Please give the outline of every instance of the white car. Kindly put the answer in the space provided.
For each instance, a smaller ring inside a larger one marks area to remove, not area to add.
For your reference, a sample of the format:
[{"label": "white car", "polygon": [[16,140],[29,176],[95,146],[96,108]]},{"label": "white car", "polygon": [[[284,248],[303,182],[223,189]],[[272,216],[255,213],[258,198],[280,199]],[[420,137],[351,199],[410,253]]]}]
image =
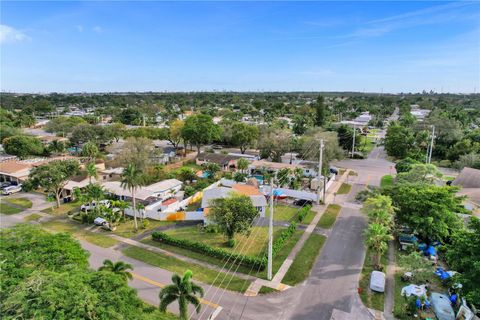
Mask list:
[{"label": "white car", "polygon": [[104,226],[108,224],[108,221],[103,218],[99,217],[97,217],[96,219],[95,217],[94,223],[95,225],[100,226]]},{"label": "white car", "polygon": [[[89,211],[95,209],[95,208],[97,205],[96,201],[92,201],[91,203],[88,203],[81,206],[81,211]],[[108,207],[108,209],[111,205],[110,201],[108,200],[102,200],[98,202],[98,205],[102,205]]]},{"label": "white car", "polygon": [[19,192],[22,190],[22,186],[20,185],[13,185],[15,186],[10,186],[3,188],[2,193],[4,195],[8,195]]}]

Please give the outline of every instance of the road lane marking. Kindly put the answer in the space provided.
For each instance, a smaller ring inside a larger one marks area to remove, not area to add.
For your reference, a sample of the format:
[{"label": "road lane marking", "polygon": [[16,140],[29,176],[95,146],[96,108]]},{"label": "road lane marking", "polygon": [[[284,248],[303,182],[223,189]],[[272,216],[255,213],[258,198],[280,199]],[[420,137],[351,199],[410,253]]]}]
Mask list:
[{"label": "road lane marking", "polygon": [[[163,288],[167,285],[164,284],[145,277],[135,273],[131,272],[131,273],[133,277],[134,278],[145,282],[158,287]],[[213,308],[218,308],[221,306],[219,305],[209,301],[202,298],[200,298],[200,302],[203,304],[204,304]]]}]

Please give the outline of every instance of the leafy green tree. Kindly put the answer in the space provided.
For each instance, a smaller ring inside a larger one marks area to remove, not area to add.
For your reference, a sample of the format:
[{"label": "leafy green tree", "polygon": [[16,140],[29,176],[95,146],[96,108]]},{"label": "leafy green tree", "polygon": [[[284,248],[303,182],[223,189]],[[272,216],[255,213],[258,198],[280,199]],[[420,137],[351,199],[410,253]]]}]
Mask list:
[{"label": "leafy green tree", "polygon": [[309,122],[306,116],[296,114],[293,118],[293,124],[292,131],[297,135],[301,135],[305,133],[309,124]]},{"label": "leafy green tree", "polygon": [[245,182],[247,177],[247,175],[245,173],[237,172],[233,175],[233,180],[237,182]]},{"label": "leafy green tree", "polygon": [[250,147],[254,146],[259,136],[259,130],[256,126],[252,126],[241,122],[237,122],[232,125],[233,136],[232,134],[232,141],[233,145],[239,147],[242,154],[244,154],[246,150]]},{"label": "leafy green tree", "polygon": [[258,214],[257,210],[253,205],[251,200],[248,196],[233,194],[226,198],[220,198],[212,200],[210,204],[209,218],[213,222],[217,224],[229,241],[234,239],[235,234],[240,233],[247,233],[250,231],[253,220]]},{"label": "leafy green tree", "polygon": [[97,144],[105,141],[104,136],[103,127],[97,126],[86,123],[84,124],[80,124],[74,127],[69,138],[72,144],[76,146],[79,146],[83,144],[92,143]]},{"label": "leafy green tree", "polygon": [[421,163],[421,162],[418,161],[409,157],[407,157],[397,162],[395,166],[397,173],[402,173],[407,172],[411,170],[413,165]]},{"label": "leafy green tree", "polygon": [[171,142],[176,149],[179,145],[182,139],[182,131],[184,126],[184,122],[180,119],[176,119],[171,122],[169,126],[167,140]]},{"label": "leafy green tree", "polygon": [[292,134],[288,130],[276,129],[266,129],[261,135],[259,139],[258,146],[262,158],[271,158],[275,162],[281,162],[281,157],[292,149]]},{"label": "leafy green tree", "polygon": [[64,141],[54,140],[47,146],[49,147],[46,148],[49,153],[61,153],[65,152],[66,148],[66,144]]},{"label": "leafy green tree", "polygon": [[446,258],[449,265],[452,269],[460,272],[459,279],[463,286],[462,290],[468,301],[472,303],[478,308],[480,308],[480,288],[479,284],[480,274],[480,219],[472,216],[468,229],[464,228],[456,232],[452,235],[451,242],[446,248]]},{"label": "leafy green tree", "polygon": [[140,125],[142,122],[142,115],[141,113],[138,109],[133,107],[129,107],[129,108],[122,109],[121,111],[116,118],[117,121],[122,123],[126,125]]},{"label": "leafy green tree", "polygon": [[85,124],[87,123],[83,118],[79,117],[66,117],[62,116],[50,120],[46,125],[45,128],[46,131],[52,133],[56,133],[57,135],[65,137],[72,132],[75,127],[80,124]]},{"label": "leafy green tree", "polygon": [[476,169],[480,169],[480,154],[476,153],[469,153],[471,154],[462,155],[460,156],[458,161],[456,161],[454,165],[457,169],[461,170],[465,167],[475,168]]},{"label": "leafy green tree", "polygon": [[442,174],[435,165],[429,164],[418,163],[411,165],[409,172],[398,173],[397,177],[397,181],[400,182],[423,183],[433,183],[437,181],[442,182],[441,178]]},{"label": "leafy green tree", "polygon": [[43,187],[48,192],[54,194],[56,199],[57,207],[60,207],[60,198],[64,187],[72,176],[76,175],[79,171],[79,163],[75,160],[54,160],[44,165],[33,168],[29,175],[29,179],[33,188]]},{"label": "leafy green tree", "polygon": [[139,170],[146,171],[151,164],[153,158],[155,154],[155,148],[153,143],[150,139],[142,137],[128,137],[123,146],[122,150],[117,156],[115,160],[122,166],[125,167],[130,164],[134,164]]},{"label": "leafy green tree", "polygon": [[291,171],[289,168],[282,168],[277,172],[276,179],[278,181],[276,181],[279,186],[282,187],[289,184],[290,182],[290,176],[292,172]]},{"label": "leafy green tree", "polygon": [[92,142],[87,142],[82,148],[81,154],[83,157],[87,157],[91,160],[93,160],[98,156],[99,152],[99,150],[96,144]]},{"label": "leafy green tree", "polygon": [[11,155],[15,155],[21,158],[24,158],[28,156],[38,156],[44,154],[44,147],[42,143],[38,138],[32,136],[20,135],[5,138],[3,141],[3,145],[5,152]]},{"label": "leafy green tree", "polygon": [[106,271],[114,273],[121,276],[121,277],[127,281],[133,279],[133,278],[132,274],[127,270],[133,270],[133,266],[129,264],[122,261],[119,261],[115,262],[115,263],[108,259],[104,260],[103,264],[99,269],[99,271]]},{"label": "leafy green tree", "polygon": [[249,164],[250,164],[248,160],[244,158],[241,158],[237,160],[237,169],[241,171],[240,172],[244,173],[248,168]]},{"label": "leafy green tree", "polygon": [[191,181],[196,179],[197,177],[194,170],[192,168],[188,167],[181,167],[178,174],[180,179],[183,181]]},{"label": "leafy green tree", "polygon": [[317,99],[315,106],[316,115],[315,118],[315,125],[320,127],[324,125],[325,124],[326,112],[326,108],[324,104],[324,100],[323,96],[318,96]]},{"label": "leafy green tree", "polygon": [[142,171],[133,164],[129,164],[126,168],[125,167],[121,176],[121,184],[122,188],[130,190],[132,201],[132,208],[134,215],[134,227],[136,232],[138,230],[137,217],[136,203],[135,192],[138,188],[144,185],[144,181]]},{"label": "leafy green tree", "polygon": [[200,152],[200,147],[205,144],[211,143],[211,142],[220,138],[220,131],[218,126],[214,124],[211,116],[202,114],[194,115],[187,118],[185,121],[184,127],[182,129],[182,138],[192,144],[196,146],[198,154]]},{"label": "leafy green tree", "polygon": [[417,231],[422,239],[428,242],[434,239],[445,241],[460,227],[460,221],[456,214],[466,212],[462,205],[462,198],[455,195],[459,188],[444,186],[439,186],[427,184],[397,183],[389,190],[389,194],[392,199],[393,204],[398,210],[396,216],[399,223],[408,225]]},{"label": "leafy green tree", "polygon": [[86,194],[88,198],[97,202],[105,198],[105,191],[103,186],[97,183],[93,183],[88,185],[85,187]]},{"label": "leafy green tree", "polygon": [[85,168],[87,175],[89,179],[89,184],[92,184],[92,178],[96,178],[98,177],[97,168],[94,162],[90,162],[86,164]]},{"label": "leafy green tree", "polygon": [[385,139],[385,149],[389,155],[401,159],[406,157],[408,153],[411,149],[413,145],[413,137],[412,132],[408,129],[402,126],[397,123],[393,123],[388,127]]},{"label": "leafy green tree", "polygon": [[380,267],[380,263],[382,255],[387,251],[388,247],[388,242],[393,238],[390,233],[388,228],[382,224],[374,223],[370,223],[365,231],[365,242],[366,246],[374,252],[374,267],[378,269]]},{"label": "leafy green tree", "polygon": [[[347,125],[343,124],[337,128],[338,138],[339,145],[345,150],[350,151],[352,150],[353,138],[353,128]],[[355,146],[359,146],[360,140],[359,138],[355,139]]]},{"label": "leafy green tree", "polygon": [[172,280],[173,284],[167,286],[160,291],[159,295],[160,301],[160,305],[159,307],[160,311],[165,312],[169,304],[175,301],[178,301],[180,314],[180,319],[188,319],[188,305],[191,304],[195,307],[197,313],[199,313],[201,309],[200,299],[197,296],[203,297],[204,293],[203,288],[192,282],[192,278],[193,274],[191,270],[186,270],[182,278],[177,274],[172,275]]}]

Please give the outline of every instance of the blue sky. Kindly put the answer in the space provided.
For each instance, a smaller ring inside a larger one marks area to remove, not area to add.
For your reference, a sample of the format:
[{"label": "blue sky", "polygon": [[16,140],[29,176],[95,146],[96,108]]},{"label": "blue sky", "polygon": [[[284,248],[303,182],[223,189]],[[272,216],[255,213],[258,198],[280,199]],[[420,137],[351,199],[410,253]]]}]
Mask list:
[{"label": "blue sky", "polygon": [[268,90],[291,91],[301,90],[328,91],[413,92],[432,89],[438,92],[471,92],[480,90],[480,3],[470,2],[206,2],[2,2],[0,38],[1,59],[0,82],[2,91],[33,92],[176,91],[221,90],[247,91]]}]

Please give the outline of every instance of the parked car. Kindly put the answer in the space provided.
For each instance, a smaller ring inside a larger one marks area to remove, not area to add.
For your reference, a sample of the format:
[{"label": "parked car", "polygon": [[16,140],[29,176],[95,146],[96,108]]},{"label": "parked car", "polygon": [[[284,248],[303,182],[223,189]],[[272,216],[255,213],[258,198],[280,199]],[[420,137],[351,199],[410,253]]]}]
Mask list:
[{"label": "parked car", "polygon": [[295,199],[293,202],[294,205],[301,206],[312,205],[313,202],[311,200],[303,199]]},{"label": "parked car", "polygon": [[[97,205],[96,201],[92,201],[91,203],[83,204],[80,209],[82,210],[80,211],[89,211],[95,209],[95,208]],[[110,201],[108,200],[102,200],[98,202],[98,205],[102,205],[105,206],[109,208],[111,205]]]},{"label": "parked car", "polygon": [[22,190],[22,186],[21,185],[18,185],[14,186],[10,186],[3,188],[2,193],[4,195],[8,195],[19,192]]},{"label": "parked car", "polygon": [[103,218],[99,217],[97,217],[96,219],[95,217],[94,223],[95,225],[100,226],[104,226],[108,224],[108,221]]},{"label": "parked car", "polygon": [[10,182],[4,182],[0,183],[0,188],[2,189],[6,187],[10,186],[13,184]]},{"label": "parked car", "polygon": [[334,167],[330,167],[329,169],[330,173],[337,175],[338,175],[339,171],[338,169]]}]

